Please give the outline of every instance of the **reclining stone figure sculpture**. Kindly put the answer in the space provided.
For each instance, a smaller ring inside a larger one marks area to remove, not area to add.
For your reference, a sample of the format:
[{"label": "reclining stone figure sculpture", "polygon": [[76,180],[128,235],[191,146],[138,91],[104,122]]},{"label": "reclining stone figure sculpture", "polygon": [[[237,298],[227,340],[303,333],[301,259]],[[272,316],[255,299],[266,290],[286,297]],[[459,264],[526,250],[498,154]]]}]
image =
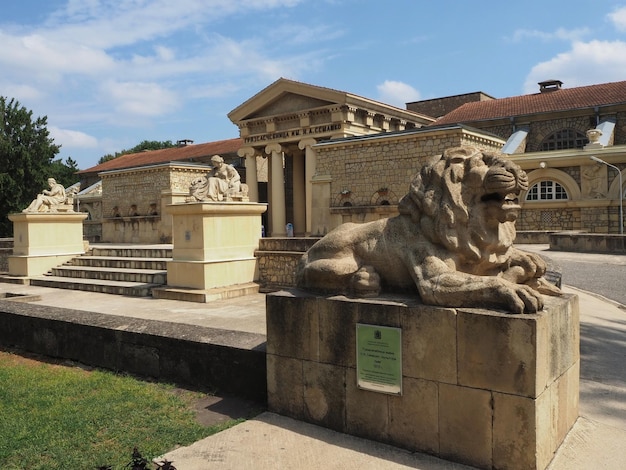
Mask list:
[{"label": "reclining stone figure sculpture", "polygon": [[50,189],[45,189],[32,201],[28,207],[22,210],[23,213],[62,212],[73,212],[73,199],[79,188],[75,188],[71,191],[66,191],[64,187],[53,178],[48,178],[48,184]]},{"label": "reclining stone figure sculpture", "polygon": [[214,155],[211,159],[213,167],[206,175],[200,176],[194,179],[190,186],[190,196],[186,198],[186,202],[223,201],[248,201],[248,185],[241,183],[240,176],[236,169],[231,165],[225,163],[222,157],[218,155]]},{"label": "reclining stone figure sculpture", "polygon": [[546,263],[540,256],[517,249],[513,245],[516,233],[515,222],[520,209],[518,198],[528,187],[528,176],[519,166],[497,153],[484,151],[473,147],[455,147],[424,164],[411,183],[409,192],[398,202],[399,215],[363,224],[346,223],[336,228],[312,246],[302,258],[297,269],[297,287],[322,293],[344,294],[363,297],[378,295],[382,292],[417,292],[425,304],[453,307],[479,307],[500,308],[513,313],[533,313],[543,309],[542,294],[560,295],[560,290],[545,280]]}]

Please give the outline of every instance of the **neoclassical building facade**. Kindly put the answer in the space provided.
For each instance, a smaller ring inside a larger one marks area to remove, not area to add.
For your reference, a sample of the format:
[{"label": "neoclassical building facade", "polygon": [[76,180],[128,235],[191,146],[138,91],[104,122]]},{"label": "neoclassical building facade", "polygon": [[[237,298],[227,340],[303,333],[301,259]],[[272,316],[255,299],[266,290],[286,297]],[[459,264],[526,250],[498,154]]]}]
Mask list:
[{"label": "neoclassical building facade", "polygon": [[[239,168],[248,187],[250,200],[269,203],[264,223],[266,236],[284,237],[290,224],[295,236],[320,236],[345,221],[365,221],[397,214],[397,201],[403,196],[424,159],[441,153],[447,147],[467,144],[503,152],[529,173],[530,189],[523,197],[522,212],[517,224],[519,230],[557,231],[570,230],[598,233],[620,233],[620,199],[625,189],[620,184],[626,168],[626,81],[567,89],[557,80],[540,83],[536,94],[497,99],[480,92],[409,103],[402,109],[345,92],[280,78],[227,114],[241,134],[237,139],[124,156],[80,173],[90,177],[91,188],[101,184],[91,204],[101,203],[102,241],[164,242],[171,236],[165,206],[183,200],[192,177],[207,170],[209,156],[218,152]],[[139,220],[134,218],[131,200],[138,200],[137,217],[147,217],[138,235]],[[132,195],[141,189],[143,196]]]},{"label": "neoclassical building facade", "polygon": [[258,171],[258,166],[267,164],[269,216],[267,233],[271,236],[285,236],[287,224],[292,224],[296,235],[310,235],[318,232],[314,215],[317,208],[326,204],[326,197],[321,195],[318,187],[327,176],[320,174],[315,148],[317,144],[335,140],[358,136],[384,135],[421,128],[434,122],[433,118],[417,112],[398,108],[345,92],[311,85],[281,78],[230,112],[228,116],[239,129],[243,144],[238,153],[245,160],[249,187],[256,187],[256,182],[252,178]]}]

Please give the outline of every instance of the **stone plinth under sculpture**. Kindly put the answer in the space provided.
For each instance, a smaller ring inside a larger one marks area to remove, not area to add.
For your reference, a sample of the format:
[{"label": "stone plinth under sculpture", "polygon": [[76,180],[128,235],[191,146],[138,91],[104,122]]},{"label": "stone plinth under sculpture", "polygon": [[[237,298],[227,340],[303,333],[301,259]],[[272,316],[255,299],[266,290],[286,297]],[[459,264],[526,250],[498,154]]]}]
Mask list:
[{"label": "stone plinth under sculpture", "polygon": [[[349,299],[343,296],[323,297],[293,289],[267,295],[267,338],[268,406],[271,411],[343,432],[482,468],[545,469],[578,417],[579,365],[579,336],[578,301],[576,296],[548,297],[542,313],[513,315],[489,310],[427,306],[412,298],[389,296],[373,299]],[[355,332],[357,323],[398,328],[402,329],[402,395],[398,396],[360,389],[357,385]]]},{"label": "stone plinth under sculpture", "polygon": [[85,248],[83,240],[83,222],[87,217],[87,213],[65,212],[28,212],[11,214],[7,217],[13,222],[14,232],[14,242],[13,255],[9,257],[9,274],[13,276],[22,276],[26,277],[42,275],[53,267],[65,263],[74,257],[85,253]]},{"label": "stone plinth under sculpture", "polygon": [[205,302],[218,298],[226,298],[258,291],[258,285],[254,283],[258,276],[257,261],[254,254],[258,247],[262,224],[260,215],[267,210],[267,204],[237,202],[197,202],[191,203],[168,205],[166,210],[173,216],[173,260],[167,263],[167,287],[153,290],[153,297]]}]

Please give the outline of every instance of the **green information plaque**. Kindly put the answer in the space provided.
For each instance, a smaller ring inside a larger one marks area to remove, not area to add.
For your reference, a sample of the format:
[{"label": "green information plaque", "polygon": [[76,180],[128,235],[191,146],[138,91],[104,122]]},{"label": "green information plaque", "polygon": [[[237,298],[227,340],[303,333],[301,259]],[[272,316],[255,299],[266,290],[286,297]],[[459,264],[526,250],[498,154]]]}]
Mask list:
[{"label": "green information plaque", "polygon": [[402,352],[401,329],[397,328],[363,324],[356,324],[357,379],[357,386],[362,389],[397,395],[402,395]]}]

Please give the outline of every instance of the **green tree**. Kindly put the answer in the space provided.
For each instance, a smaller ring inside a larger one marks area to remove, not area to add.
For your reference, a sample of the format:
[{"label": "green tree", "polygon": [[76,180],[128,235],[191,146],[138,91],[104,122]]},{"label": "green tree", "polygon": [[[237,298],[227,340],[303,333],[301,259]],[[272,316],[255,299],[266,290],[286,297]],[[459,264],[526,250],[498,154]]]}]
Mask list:
[{"label": "green tree", "polygon": [[151,141],[145,140],[130,149],[126,149],[115,153],[116,154],[109,154],[105,155],[99,159],[98,164],[101,164],[105,162],[126,154],[138,153],[147,150],[157,150],[170,148],[177,147],[171,140],[165,141]]},{"label": "green tree", "polygon": [[49,177],[53,177],[59,183],[66,187],[70,186],[78,182],[80,178],[75,175],[79,170],[77,162],[70,157],[68,157],[64,163],[61,159],[59,159],[52,161],[48,170]]},{"label": "green tree", "polygon": [[19,211],[28,205],[37,194],[47,187],[47,180],[53,159],[60,149],[49,136],[46,116],[33,119],[32,112],[21,106],[18,101],[0,96],[0,237],[9,237],[13,234],[12,223],[7,219],[8,214]]}]

